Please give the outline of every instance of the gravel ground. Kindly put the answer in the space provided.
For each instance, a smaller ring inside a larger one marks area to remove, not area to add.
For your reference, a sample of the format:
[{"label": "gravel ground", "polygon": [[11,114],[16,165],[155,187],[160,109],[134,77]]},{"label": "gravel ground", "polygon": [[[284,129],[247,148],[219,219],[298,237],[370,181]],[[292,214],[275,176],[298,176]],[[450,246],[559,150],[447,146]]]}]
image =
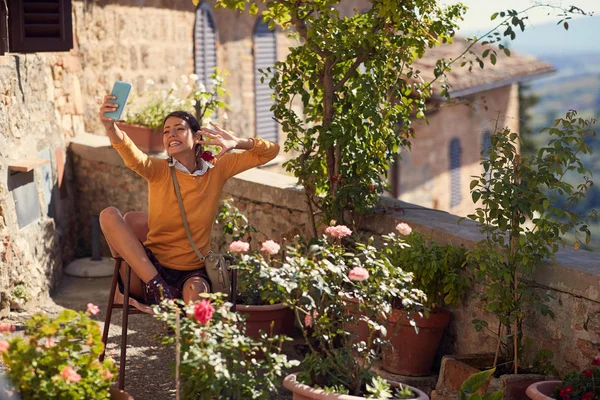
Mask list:
[{"label": "gravel ground", "polygon": [[[129,315],[128,332],[126,376],[125,388],[127,392],[137,400],[160,400],[175,399],[175,383],[173,369],[173,364],[175,356],[174,346],[161,344],[159,337],[166,334],[166,330],[160,321],[155,320],[152,316],[144,314]],[[35,312],[42,312],[52,316],[57,315],[62,309],[67,308],[78,310],[85,310],[89,301],[100,306],[101,312],[93,318],[99,322],[102,330],[104,326],[105,314],[110,288],[111,278],[77,278],[65,276],[51,298],[34,304],[28,304],[26,309],[20,312],[12,312],[9,319],[2,320],[2,323],[10,323],[21,324]],[[113,313],[107,349],[111,354],[114,350],[113,358],[118,361],[120,350],[121,322],[122,311],[116,308]],[[291,400],[292,396],[286,389],[282,387],[279,394],[273,397],[278,400]],[[289,357],[297,358],[294,348],[297,340],[287,345],[285,351]],[[3,368],[0,362],[0,373]]]}]

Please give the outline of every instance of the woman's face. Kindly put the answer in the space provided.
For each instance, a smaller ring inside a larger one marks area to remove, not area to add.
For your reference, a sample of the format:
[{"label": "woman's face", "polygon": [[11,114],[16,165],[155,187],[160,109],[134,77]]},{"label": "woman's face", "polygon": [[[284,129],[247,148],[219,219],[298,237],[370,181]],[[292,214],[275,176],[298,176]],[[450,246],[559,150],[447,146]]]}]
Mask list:
[{"label": "woman's face", "polygon": [[195,143],[196,143],[194,134],[185,120],[174,116],[169,118],[164,122],[163,133],[163,143],[169,155],[172,156],[188,151],[193,151]]}]

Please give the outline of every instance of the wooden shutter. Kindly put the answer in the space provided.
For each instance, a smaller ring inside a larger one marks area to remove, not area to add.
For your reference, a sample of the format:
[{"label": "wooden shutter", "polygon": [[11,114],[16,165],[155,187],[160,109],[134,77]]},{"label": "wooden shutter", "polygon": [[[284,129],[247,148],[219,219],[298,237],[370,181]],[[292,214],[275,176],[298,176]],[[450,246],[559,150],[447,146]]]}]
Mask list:
[{"label": "wooden shutter", "polygon": [[[254,37],[254,42],[255,106],[255,135],[277,143],[278,139],[278,124],[273,118],[273,114],[270,109],[274,102],[271,96],[273,91],[269,86],[269,82],[270,78],[265,77],[259,70],[266,72],[268,67],[273,67],[277,60],[276,41],[276,37],[275,32],[270,30],[267,24],[263,22],[260,16],[255,28]],[[261,83],[261,77],[264,77],[264,82]]]},{"label": "wooden shutter", "polygon": [[209,7],[206,3],[202,3],[196,10],[196,15],[194,31],[195,67],[195,74],[198,75],[199,79],[205,86],[208,90],[212,86],[210,77],[217,65],[217,54],[216,50],[217,32],[214,17]]},{"label": "wooden shutter", "polygon": [[460,183],[461,173],[461,155],[462,151],[460,141],[457,137],[451,140],[449,148],[450,164],[450,207],[452,208],[457,206],[462,202],[461,193],[461,187]]},{"label": "wooden shutter", "polygon": [[68,51],[73,47],[72,7],[71,0],[9,0],[9,51],[25,53],[40,52]]}]

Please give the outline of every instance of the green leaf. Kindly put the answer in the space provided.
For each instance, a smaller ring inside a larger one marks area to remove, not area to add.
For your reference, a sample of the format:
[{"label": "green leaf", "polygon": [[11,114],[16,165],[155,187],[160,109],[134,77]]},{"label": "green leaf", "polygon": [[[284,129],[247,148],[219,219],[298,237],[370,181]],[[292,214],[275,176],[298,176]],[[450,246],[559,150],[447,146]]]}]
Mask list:
[{"label": "green leaf", "polygon": [[503,50],[506,55],[506,56],[510,56],[511,54],[510,50],[508,48],[504,47]]},{"label": "green leaf", "polygon": [[565,30],[568,30],[569,29],[569,25],[568,22],[564,22],[564,23],[563,25]]},{"label": "green leaf", "polygon": [[494,65],[496,64],[496,56],[495,54],[491,54],[490,56],[490,60],[493,66]]},{"label": "green leaf", "polygon": [[499,14],[500,13],[496,12],[492,14],[491,19],[491,20],[495,20]]},{"label": "green leaf", "polygon": [[485,384],[488,380],[495,372],[495,368],[487,370],[476,373],[472,375],[464,381],[459,390],[468,393],[474,393]]}]

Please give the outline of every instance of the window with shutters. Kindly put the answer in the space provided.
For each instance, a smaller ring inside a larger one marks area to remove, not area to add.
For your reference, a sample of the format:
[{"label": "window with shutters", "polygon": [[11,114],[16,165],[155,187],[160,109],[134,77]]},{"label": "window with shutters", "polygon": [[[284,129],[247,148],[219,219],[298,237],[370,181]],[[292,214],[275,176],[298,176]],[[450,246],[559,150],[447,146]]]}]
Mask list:
[{"label": "window with shutters", "polygon": [[457,206],[462,202],[460,181],[461,175],[461,155],[462,151],[460,141],[457,137],[451,140],[449,148],[450,168],[450,207],[452,208]]},{"label": "window with shutters", "polygon": [[262,22],[262,17],[259,17],[254,32],[254,71],[255,77],[254,81],[255,97],[255,135],[277,143],[278,139],[278,123],[273,119],[273,115],[270,109],[274,102],[272,98],[273,91],[269,86],[270,74],[267,78],[261,71],[268,73],[267,69],[274,66],[275,62],[277,61],[276,38],[275,32],[269,29],[267,23]]},{"label": "window with shutters", "polygon": [[69,51],[73,46],[72,7],[71,0],[3,0],[0,6],[0,55],[6,52],[23,53]]},{"label": "window with shutters", "polygon": [[210,75],[214,73],[217,66],[217,53],[216,49],[217,41],[217,33],[215,19],[210,7],[207,3],[203,2],[196,8],[196,13],[194,31],[194,56],[195,74],[198,75],[200,81],[209,89],[212,85]]},{"label": "window with shutters", "polygon": [[489,151],[491,147],[491,131],[486,131],[483,133],[482,140],[482,153],[484,158],[488,158],[489,156]]}]

